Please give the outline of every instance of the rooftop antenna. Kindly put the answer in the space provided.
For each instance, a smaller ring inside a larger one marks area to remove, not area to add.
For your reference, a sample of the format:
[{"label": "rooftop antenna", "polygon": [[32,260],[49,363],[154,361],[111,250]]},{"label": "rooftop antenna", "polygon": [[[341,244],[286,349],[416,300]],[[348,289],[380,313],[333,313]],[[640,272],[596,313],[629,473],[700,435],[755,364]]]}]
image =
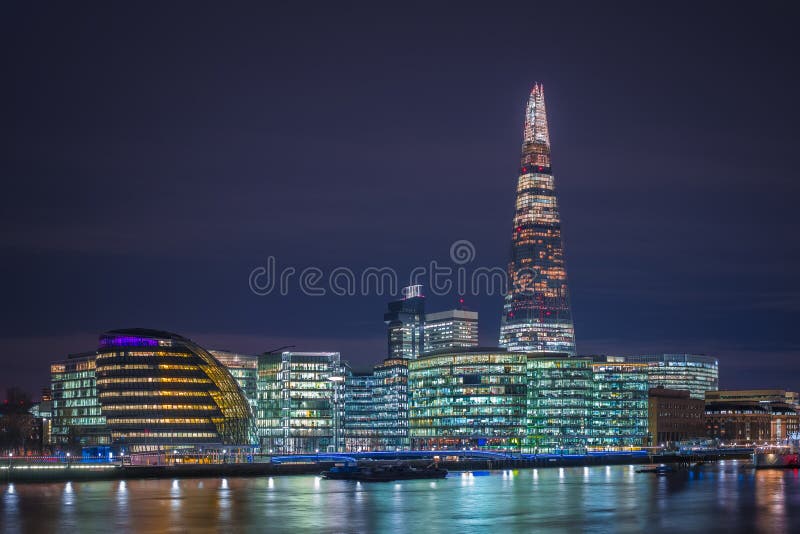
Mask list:
[{"label": "rooftop antenna", "polygon": [[286,345],[267,351],[263,352],[262,355],[267,355],[276,353],[283,350],[283,349],[292,348],[296,347],[296,345]]}]

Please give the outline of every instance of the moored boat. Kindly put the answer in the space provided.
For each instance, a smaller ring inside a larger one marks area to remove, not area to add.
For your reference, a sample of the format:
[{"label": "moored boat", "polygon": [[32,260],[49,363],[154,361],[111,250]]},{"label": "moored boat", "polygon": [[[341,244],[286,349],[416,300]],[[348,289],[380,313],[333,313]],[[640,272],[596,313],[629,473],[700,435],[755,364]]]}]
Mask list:
[{"label": "moored boat", "polygon": [[367,465],[349,465],[335,466],[321,474],[322,478],[334,480],[349,480],[367,482],[384,482],[400,480],[429,479],[441,479],[446,477],[448,471],[433,464],[423,467],[416,467],[406,462],[396,462],[392,463],[378,463]]},{"label": "moored boat", "polygon": [[793,468],[800,467],[800,453],[797,440],[792,440],[782,445],[762,447],[756,448],[753,453],[752,458],[753,467],[758,468]]},{"label": "moored boat", "polygon": [[640,468],[635,471],[638,473],[652,473],[661,476],[665,475],[674,471],[674,470],[671,466],[663,465],[653,466]]}]

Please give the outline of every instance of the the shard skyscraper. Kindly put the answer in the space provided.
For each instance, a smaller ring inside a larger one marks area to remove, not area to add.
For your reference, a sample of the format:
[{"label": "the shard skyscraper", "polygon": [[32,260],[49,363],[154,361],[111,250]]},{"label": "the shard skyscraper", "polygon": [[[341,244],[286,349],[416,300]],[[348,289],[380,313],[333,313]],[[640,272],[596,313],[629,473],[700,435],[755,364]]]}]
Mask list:
[{"label": "the shard skyscraper", "polygon": [[511,257],[508,267],[509,285],[505,300],[501,324],[500,345],[511,350],[553,352],[575,354],[574,329],[570,307],[564,253],[561,235],[560,217],[551,166],[550,145],[543,89],[542,84],[535,84],[530,95],[526,112],[511,248]]}]

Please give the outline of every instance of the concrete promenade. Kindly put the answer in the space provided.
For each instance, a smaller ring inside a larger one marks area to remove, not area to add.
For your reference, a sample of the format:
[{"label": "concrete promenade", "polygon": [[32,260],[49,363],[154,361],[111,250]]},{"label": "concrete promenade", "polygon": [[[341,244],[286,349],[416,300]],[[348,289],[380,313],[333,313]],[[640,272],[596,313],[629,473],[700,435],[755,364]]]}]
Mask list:
[{"label": "concrete promenade", "polygon": [[723,459],[749,459],[753,450],[742,448],[694,452],[689,454],[607,453],[592,453],[584,455],[525,455],[476,451],[421,451],[399,452],[278,456],[263,456],[250,463],[175,463],[168,465],[123,465],[119,462],[85,462],[80,460],[69,462],[59,459],[28,461],[24,458],[10,458],[7,463],[0,459],[0,482],[51,482],[154,478],[243,477],[277,476],[318,474],[339,462],[356,461],[360,462],[402,460],[424,465],[437,460],[439,465],[453,472],[463,471],[643,464],[656,463],[677,463],[687,465],[697,462],[711,462]]}]

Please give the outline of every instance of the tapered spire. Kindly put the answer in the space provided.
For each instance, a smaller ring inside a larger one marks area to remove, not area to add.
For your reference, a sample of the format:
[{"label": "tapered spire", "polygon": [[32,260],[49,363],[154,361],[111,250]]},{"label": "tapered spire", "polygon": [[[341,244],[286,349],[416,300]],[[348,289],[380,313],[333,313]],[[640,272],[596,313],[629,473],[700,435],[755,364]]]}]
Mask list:
[{"label": "tapered spire", "polygon": [[531,91],[527,105],[524,132],[524,143],[539,143],[544,144],[549,147],[550,145],[545,103],[544,96],[543,85],[539,83],[535,83]]},{"label": "tapered spire", "polygon": [[527,168],[532,166],[550,168],[550,142],[543,88],[542,84],[536,83],[531,91],[526,109],[522,149],[521,168]]},{"label": "tapered spire", "polygon": [[521,163],[517,185],[517,197],[511,244],[511,256],[508,269],[510,287],[506,295],[501,325],[500,345],[511,350],[575,353],[574,330],[570,307],[558,205],[550,160],[550,144],[544,97],[543,86],[538,83],[533,86],[526,109]]}]

